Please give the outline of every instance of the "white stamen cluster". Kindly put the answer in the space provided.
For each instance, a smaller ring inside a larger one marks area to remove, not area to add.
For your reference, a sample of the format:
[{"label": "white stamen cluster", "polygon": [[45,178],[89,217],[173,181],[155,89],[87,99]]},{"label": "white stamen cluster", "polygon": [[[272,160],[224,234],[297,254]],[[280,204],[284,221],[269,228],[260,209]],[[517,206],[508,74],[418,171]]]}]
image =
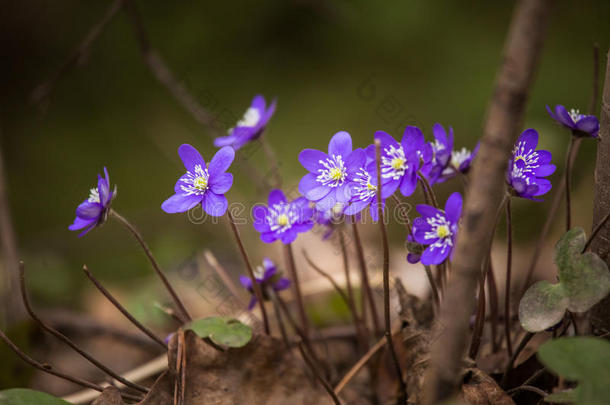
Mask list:
[{"label": "white stamen cluster", "polygon": [[185,177],[181,180],[184,184],[180,187],[183,192],[188,195],[197,195],[201,196],[204,195],[209,186],[208,182],[209,178],[209,174],[207,168],[203,169],[201,165],[195,165],[194,172],[188,171]]},{"label": "white stamen cluster", "polygon": [[[526,150],[526,145],[524,141],[520,141],[513,150],[513,173],[518,173],[522,175],[531,174],[534,170],[540,166],[538,162],[539,158],[539,155],[537,151],[533,149]],[[523,166],[516,171],[517,165],[518,160],[523,162]]]},{"label": "white stamen cluster", "polygon": [[257,125],[259,121],[261,116],[259,110],[251,107],[246,111],[242,119],[237,122],[236,126],[241,127],[253,127]]},{"label": "white stamen cluster", "polygon": [[255,279],[261,281],[259,280],[263,280],[265,273],[265,269],[261,266],[257,266],[253,271]]},{"label": "white stamen cluster", "polygon": [[297,212],[291,208],[290,204],[286,203],[280,203],[269,206],[268,214],[266,219],[270,227],[270,230],[274,232],[283,232],[291,228],[294,222],[298,220]]},{"label": "white stamen cluster", "polygon": [[316,179],[318,182],[325,186],[336,187],[343,185],[347,176],[347,171],[341,155],[333,155],[325,160],[320,160],[319,163],[324,167],[318,170],[319,173]]},{"label": "white stamen cluster", "polygon": [[367,200],[375,196],[377,191],[377,186],[371,184],[371,176],[364,168],[360,168],[356,175],[354,180],[355,184],[354,189],[354,194],[360,202],[361,201]]},{"label": "white stamen cluster", "polygon": [[461,150],[457,151],[452,151],[450,164],[458,171],[462,163],[469,159],[471,155],[471,150],[470,152],[467,148],[463,147]]},{"label": "white stamen cluster", "polygon": [[97,188],[91,188],[90,190],[90,194],[88,198],[88,202],[93,203],[100,203],[100,198],[99,193]]},{"label": "white stamen cluster", "polygon": [[570,109],[569,114],[574,123],[577,123],[584,115],[580,113],[578,109]]},{"label": "white stamen cluster", "polygon": [[434,216],[426,218],[426,221],[432,228],[423,236],[428,240],[438,239],[433,244],[429,245],[429,249],[432,251],[439,248],[445,249],[453,246],[453,233],[451,229],[451,224],[445,216],[439,213]]},{"label": "white stamen cluster", "polygon": [[384,148],[384,154],[381,158],[381,174],[383,178],[390,178],[394,180],[400,179],[404,174],[408,167],[406,158],[405,157],[404,149],[400,145],[397,149],[394,145]]}]

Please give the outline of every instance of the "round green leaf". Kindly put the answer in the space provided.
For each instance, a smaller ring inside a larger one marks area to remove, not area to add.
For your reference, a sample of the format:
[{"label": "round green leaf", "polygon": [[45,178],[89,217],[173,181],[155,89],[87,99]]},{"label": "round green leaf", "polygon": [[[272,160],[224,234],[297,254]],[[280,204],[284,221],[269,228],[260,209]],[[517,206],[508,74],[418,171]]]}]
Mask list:
[{"label": "round green leaf", "polygon": [[573,392],[575,404],[590,405],[600,405],[607,404],[610,397],[610,353],[610,342],[603,339],[590,337],[569,337],[556,339],[545,343],[538,349],[538,356],[541,361],[548,369],[565,378],[579,383],[578,388]]},{"label": "round green leaf", "polygon": [[213,342],[217,344],[235,348],[244,346],[252,339],[252,332],[251,328],[235,319],[223,317],[210,317],[196,320],[186,326],[186,329],[190,329],[203,338],[210,338]]},{"label": "round green leaf", "polygon": [[0,391],[0,405],[71,405],[70,403],[43,392],[36,391],[28,389],[16,388]]},{"label": "round green leaf", "polygon": [[519,305],[519,317],[522,327],[529,332],[539,332],[547,329],[558,323],[563,318],[568,301],[563,288],[562,284],[552,284],[546,281],[540,281],[531,286],[526,292],[522,298]]},{"label": "round green leaf", "polygon": [[[568,308],[570,311],[580,313],[588,311],[591,307],[603,299],[610,291],[610,272],[605,262],[597,255],[591,251],[581,255],[580,253],[574,257],[573,262],[570,268],[566,268],[560,271],[560,279],[566,288],[569,299]],[[568,271],[570,274],[569,282],[562,280],[562,272],[564,280]]]}]

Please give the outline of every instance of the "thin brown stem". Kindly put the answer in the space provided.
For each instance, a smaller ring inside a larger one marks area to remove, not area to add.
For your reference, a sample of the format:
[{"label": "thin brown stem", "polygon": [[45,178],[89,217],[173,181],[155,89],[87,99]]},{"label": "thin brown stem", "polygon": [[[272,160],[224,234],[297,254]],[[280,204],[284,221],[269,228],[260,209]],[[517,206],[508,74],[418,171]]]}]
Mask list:
[{"label": "thin brown stem", "polygon": [[366,261],[364,255],[364,250],[359,233],[357,223],[353,220],[352,226],[357,255],[357,258],[361,274],[362,283],[370,309],[374,329],[376,334],[380,335],[382,332],[379,320],[374,295],[370,283]]},{"label": "thin brown stem", "polygon": [[297,308],[299,315],[302,330],[305,336],[309,337],[309,321],[306,312],[297,271],[293,252],[291,244],[285,244],[284,248],[287,265],[292,283],[292,287],[295,300],[297,304]]},{"label": "thin brown stem", "polygon": [[206,249],[203,253],[204,258],[212,268],[216,274],[238,302],[241,307],[246,307],[247,305],[246,301],[243,298],[241,292],[237,287],[231,278],[226,270],[218,261],[213,253]]},{"label": "thin brown stem", "polygon": [[302,249],[302,253],[306,261],[312,269],[325,278],[329,281],[335,290],[339,295],[345,303],[348,308],[350,306],[348,297],[341,287],[339,286],[329,273],[323,270],[316,264],[312,260],[305,249]]},{"label": "thin brown stem", "polygon": [[[26,363],[35,368],[46,373],[50,374],[78,385],[100,392],[104,391],[104,388],[96,384],[80,378],[76,377],[54,370],[51,365],[46,363],[44,364],[40,363],[29,356],[17,346],[6,336],[2,330],[0,330],[0,340],[1,340]],[[140,401],[141,397],[125,393],[121,393],[121,396],[126,399]]]},{"label": "thin brown stem", "polygon": [[108,24],[123,6],[124,0],[115,0],[108,8],[100,20],[92,26],[86,35],[54,74],[43,83],[38,86],[32,91],[31,100],[32,104],[39,104],[47,99],[55,86],[65,74],[80,63],[84,57],[89,51],[94,42],[99,38]]},{"label": "thin brown stem", "polygon": [[152,252],[137,229],[126,219],[115,211],[114,209],[110,209],[109,214],[125,227],[136,239],[144,251],[155,271],[177,307],[183,315],[186,322],[190,321],[192,319],[189,313],[158,264],[152,253]]},{"label": "thin brown stem", "polygon": [[487,283],[488,289],[489,301],[491,324],[492,352],[495,353],[499,351],[500,347],[500,342],[497,335],[497,331],[499,315],[498,304],[499,298],[498,296],[497,285],[493,268],[493,264],[490,257],[489,262],[489,269],[487,273]]},{"label": "thin brown stem", "polygon": [[439,208],[439,206],[434,192],[431,186],[428,181],[424,175],[420,173],[419,178],[430,197],[432,204],[435,208]]},{"label": "thin brown stem", "polygon": [[227,215],[229,223],[236,241],[243,260],[246,266],[249,276],[251,280],[254,293],[259,303],[262,315],[265,334],[270,335],[269,323],[262,292],[260,284],[257,281],[255,277],[253,267],[240,236],[240,234],[230,210],[227,210]]},{"label": "thin brown stem", "polygon": [[164,350],[167,350],[167,346],[165,342],[158,337],[151,331],[132,316],[110,293],[92,274],[88,269],[86,265],[82,268],[89,279],[100,292],[133,324],[141,331],[148,336],[154,341],[164,348]]},{"label": "thin brown stem", "polygon": [[23,262],[19,262],[19,269],[20,289],[23,302],[26,309],[31,318],[44,330],[63,342],[96,367],[111,377],[125,385],[140,392],[145,393],[149,391],[146,387],[132,382],[121,376],[94,358],[79,347],[69,338],[57,330],[48,325],[37,316],[32,307],[26,290],[25,281],[25,266]]},{"label": "thin brown stem", "polygon": [[402,372],[393,342],[391,331],[390,302],[389,269],[389,250],[387,233],[384,221],[383,210],[381,198],[382,192],[381,169],[381,146],[380,142],[377,138],[375,141],[376,162],[377,178],[377,199],[378,221],[381,233],[382,240],[383,262],[383,278],[384,300],[384,321],[386,342],[393,362],[397,377],[399,381],[400,393],[399,403],[407,404],[407,389],[406,384],[403,378]]},{"label": "thin brown stem", "polygon": [[527,332],[518,345],[514,352],[511,356],[501,380],[500,386],[505,388],[508,377],[508,374],[512,368],[517,358],[522,351],[533,337],[535,333]]},{"label": "thin brown stem", "polygon": [[424,268],[429,282],[431,287],[433,298],[435,305],[437,311],[440,305],[440,297],[438,289],[429,265],[424,265],[422,264]]},{"label": "thin brown stem", "polygon": [[476,360],[478,353],[485,322],[486,306],[486,302],[484,286],[485,284],[484,278],[486,277],[486,274],[479,279],[479,287],[477,308],[477,312],[475,318],[475,322],[474,329],[472,334],[470,346],[469,351],[469,357],[474,360]]},{"label": "thin brown stem", "polygon": [[574,135],[571,136],[566,158],[565,179],[565,185],[566,207],[566,231],[570,230],[571,226],[571,174],[575,156],[574,150],[578,150],[579,149],[574,147],[576,143],[580,143],[580,139]]},{"label": "thin brown stem", "polygon": [[281,335],[287,350],[291,348],[290,340],[289,340],[281,313],[281,309],[276,296],[273,292],[271,288],[267,287],[267,294],[271,299],[273,306],[277,324]]},{"label": "thin brown stem", "polygon": [[523,385],[516,387],[506,391],[506,394],[512,397],[513,396],[519,392],[524,391],[534,392],[535,393],[543,397],[545,397],[549,394],[544,391],[536,387],[527,385]]},{"label": "thin brown stem", "polygon": [[299,344],[298,347],[301,354],[304,360],[314,374],[317,380],[322,384],[324,388],[332,399],[335,405],[342,405],[341,401],[340,401],[330,385],[322,375],[308,355],[303,348],[303,344]]},{"label": "thin brown stem", "polygon": [[508,357],[511,357],[513,352],[511,338],[510,334],[511,330],[510,326],[511,322],[510,309],[511,276],[512,270],[512,222],[511,201],[509,197],[506,202],[506,219],[507,241],[507,248],[506,281],[505,290],[504,313],[505,336],[506,340]]},{"label": "thin brown stem", "polygon": [[592,242],[600,231],[604,226],[610,217],[610,213],[609,213],[604,216],[604,217],[600,223],[596,225],[591,234],[586,242],[584,247],[583,248],[582,253],[586,252]]}]

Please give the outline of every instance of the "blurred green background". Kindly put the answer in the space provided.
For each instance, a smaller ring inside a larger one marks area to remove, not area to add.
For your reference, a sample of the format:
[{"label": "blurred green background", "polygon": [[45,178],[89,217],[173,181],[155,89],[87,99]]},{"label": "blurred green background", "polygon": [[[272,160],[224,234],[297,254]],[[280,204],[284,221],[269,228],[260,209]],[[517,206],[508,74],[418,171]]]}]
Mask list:
[{"label": "blurred green background", "polygon": [[[433,122],[451,125],[455,129],[456,146],[472,147],[479,138],[514,1],[349,0],[206,1],[137,1],[152,44],[195,97],[214,114],[221,128],[227,128],[241,116],[257,92],[278,100],[278,107],[266,134],[281,163],[286,188],[296,185],[303,172],[296,157],[303,147],[325,149],[330,136],[340,130],[350,131],[357,146],[367,146],[376,130],[383,129],[399,137],[406,124],[419,125],[429,137]],[[186,215],[167,215],[159,209],[183,169],[175,149],[182,143],[192,143],[208,158],[215,152],[206,129],[196,122],[156,80],[143,62],[129,21],[122,12],[115,16],[77,68],[64,75],[42,107],[29,103],[32,90],[53,74],[107,8],[111,1],[3,1],[0,18],[2,151],[5,159],[10,202],[21,257],[28,263],[32,288],[38,300],[54,306],[78,307],[84,282],[81,269],[84,263],[110,286],[125,286],[138,295],[153,273],[130,235],[111,222],[80,239],[68,229],[76,207],[87,195],[105,164],[119,191],[114,207],[139,227],[164,268],[174,269],[205,246],[227,261],[239,262],[226,224],[191,225]],[[564,104],[586,110],[591,96],[593,43],[600,43],[602,66],[610,42],[609,1],[563,1],[555,4],[538,75],[531,94],[525,126],[539,129],[543,146],[554,153],[561,168],[569,135],[551,122],[544,105]],[[594,144],[586,141],[577,162],[575,222],[590,227]],[[521,244],[534,241],[551,197],[545,203],[517,202],[514,233]],[[228,198],[251,203],[265,198],[240,166],[234,167],[235,185]],[[257,262],[261,243],[252,227],[242,229]],[[249,161],[265,172],[268,163],[262,150],[256,150]],[[461,185],[456,180],[437,187],[442,199]],[[402,246],[403,235],[395,230],[393,244]]]}]

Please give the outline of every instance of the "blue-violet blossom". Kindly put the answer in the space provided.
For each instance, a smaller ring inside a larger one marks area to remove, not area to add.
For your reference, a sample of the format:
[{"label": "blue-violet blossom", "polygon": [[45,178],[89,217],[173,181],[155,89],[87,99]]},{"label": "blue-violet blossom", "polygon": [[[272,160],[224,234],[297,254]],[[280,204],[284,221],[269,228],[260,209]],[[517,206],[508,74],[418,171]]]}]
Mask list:
[{"label": "blue-violet blossom", "polygon": [[506,174],[506,179],[512,194],[523,198],[540,201],[534,197],[545,194],[550,190],[552,186],[550,181],[544,177],[551,175],[556,169],[555,165],[551,164],[552,156],[550,152],[545,150],[536,150],[538,143],[538,134],[536,130],[532,129],[527,129],[519,137],[513,150]]},{"label": "blue-violet blossom", "polygon": [[412,230],[413,238],[416,242],[427,246],[421,255],[421,262],[425,265],[436,265],[441,263],[451,256],[454,248],[458,229],[458,223],[461,215],[462,207],[462,196],[456,191],[447,199],[444,210],[437,209],[429,205],[423,204],[417,205],[416,209],[423,216],[414,219]]},{"label": "blue-violet blossom", "polygon": [[204,211],[209,215],[217,217],[225,214],[228,204],[225,194],[231,187],[233,183],[233,175],[225,172],[234,160],[235,152],[232,147],[226,146],[217,151],[207,166],[201,154],[191,145],[183,144],[178,149],[178,153],[187,171],[184,175],[179,178],[175,185],[175,194],[162,203],[162,209],[168,213],[175,213],[186,212],[201,203]]},{"label": "blue-violet blossom", "polygon": [[244,115],[242,119],[237,122],[235,127],[228,130],[228,135],[216,138],[213,144],[217,147],[230,146],[237,150],[249,142],[259,138],[264,131],[270,119],[274,114],[276,107],[276,102],[274,99],[267,109],[266,102],[262,95],[256,95],[253,99],[250,106]]},{"label": "blue-violet blossom", "polygon": [[300,181],[298,189],[306,198],[316,204],[316,209],[322,211],[331,210],[337,203],[346,204],[352,196],[352,188],[357,172],[365,165],[366,157],[364,150],[358,149],[352,150],[352,138],[345,130],[334,134],[329,143],[328,154],[318,150],[310,149],[305,149],[300,153],[298,158],[303,167],[309,171]]},{"label": "blue-violet blossom", "polygon": [[[263,262],[263,266],[257,266],[254,270],[254,277],[257,283],[261,285],[261,289],[263,294],[263,298],[266,299],[266,287],[271,287],[275,292],[287,289],[290,285],[290,280],[281,276],[277,271],[276,265],[268,258],[264,258]],[[256,295],[254,293],[252,282],[251,278],[243,275],[240,275],[239,279],[242,286],[250,292],[251,298],[248,307],[249,311],[256,305],[257,301]]]},{"label": "blue-violet blossom", "polygon": [[283,244],[291,244],[296,238],[298,233],[307,232],[313,227],[313,209],[310,208],[308,200],[304,197],[300,197],[290,202],[287,201],[284,194],[281,190],[277,189],[271,191],[268,197],[268,206],[258,205],[253,208],[254,226],[256,230],[260,233],[261,240],[266,243],[271,243],[279,239]]},{"label": "blue-violet blossom", "polygon": [[97,187],[90,189],[90,196],[76,208],[76,217],[73,223],[69,226],[69,230],[74,231],[86,228],[78,236],[81,237],[95,227],[102,224],[106,220],[112,199],[116,196],[116,185],[114,191],[110,191],[109,175],[106,167],[104,167],[105,178],[98,174],[98,180]]},{"label": "blue-violet blossom", "polygon": [[583,137],[589,137],[598,138],[599,124],[598,118],[592,115],[580,114],[579,110],[572,109],[568,112],[566,108],[562,105],[556,105],[554,113],[549,106],[546,106],[549,115],[556,121],[565,127],[572,130],[573,135]]}]

